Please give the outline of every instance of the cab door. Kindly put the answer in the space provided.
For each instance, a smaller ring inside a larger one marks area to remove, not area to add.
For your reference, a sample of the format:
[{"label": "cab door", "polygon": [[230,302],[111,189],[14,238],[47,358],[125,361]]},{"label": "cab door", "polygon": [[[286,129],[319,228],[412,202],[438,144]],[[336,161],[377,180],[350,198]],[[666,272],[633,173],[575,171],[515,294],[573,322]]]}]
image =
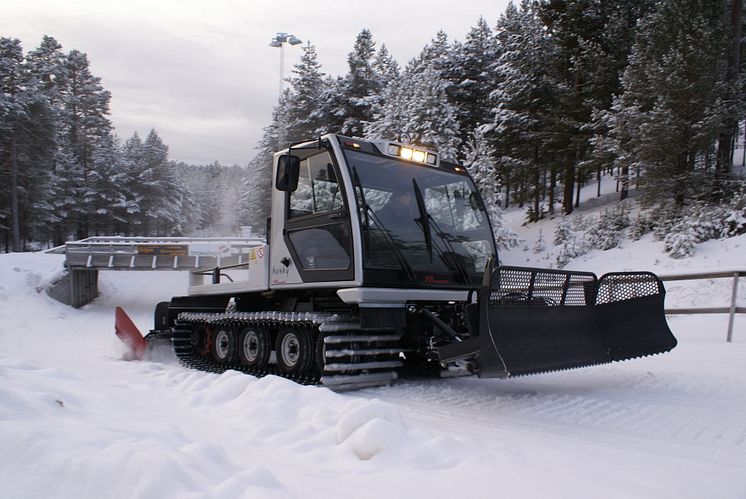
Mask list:
[{"label": "cab door", "polygon": [[353,250],[350,216],[343,185],[340,181],[339,169],[329,152],[325,151],[301,160],[298,184],[296,191],[287,193],[284,239],[303,282],[345,281],[354,279]]}]

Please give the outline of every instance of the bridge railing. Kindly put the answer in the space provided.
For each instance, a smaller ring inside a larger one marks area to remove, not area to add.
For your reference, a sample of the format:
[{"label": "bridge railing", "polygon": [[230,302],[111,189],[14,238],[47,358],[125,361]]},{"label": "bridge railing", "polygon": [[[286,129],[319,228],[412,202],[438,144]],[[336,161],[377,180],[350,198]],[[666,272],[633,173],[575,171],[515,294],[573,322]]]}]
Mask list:
[{"label": "bridge railing", "polygon": [[187,238],[183,237],[165,238],[143,237],[115,237],[93,237],[67,243],[48,252],[65,254],[66,258],[65,265],[71,269],[106,270],[187,270],[208,267],[233,265],[247,263],[251,257],[251,252],[265,243],[262,238]]},{"label": "bridge railing", "polygon": [[746,313],[746,307],[737,307],[737,298],[739,278],[746,275],[746,270],[723,270],[675,274],[659,275],[660,279],[665,282],[670,281],[681,281],[713,279],[732,279],[732,286],[731,297],[729,306],[719,307],[700,307],[678,308],[667,308],[665,312],[672,315],[685,314],[728,314],[729,319],[726,340],[728,342],[732,342],[735,314],[740,313]]}]

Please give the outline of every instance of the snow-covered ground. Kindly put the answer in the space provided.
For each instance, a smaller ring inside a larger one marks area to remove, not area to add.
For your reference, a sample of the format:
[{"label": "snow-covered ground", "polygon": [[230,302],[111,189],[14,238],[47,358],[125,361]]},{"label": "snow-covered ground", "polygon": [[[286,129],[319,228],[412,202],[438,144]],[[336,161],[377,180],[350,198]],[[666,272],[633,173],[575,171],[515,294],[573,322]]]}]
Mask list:
[{"label": "snow-covered ground", "polygon": [[[401,381],[392,386],[340,394],[316,387],[304,387],[276,377],[256,378],[234,372],[218,375],[183,369],[167,354],[157,361],[122,362],[122,347],[113,335],[113,308],[121,304],[144,330],[151,326],[153,305],[185,291],[188,276],[177,272],[101,272],[99,299],[80,310],[61,305],[40,292],[62,269],[61,256],[40,254],[0,254],[0,498],[162,498],[236,498],[465,497],[746,498],[746,316],[736,317],[735,343],[725,343],[726,316],[681,316],[668,318],[680,345],[671,353],[617,364],[509,380],[461,379]],[[635,268],[667,273],[705,269],[746,267],[746,236],[699,245],[694,258],[674,261],[662,253],[661,243],[646,239],[606,252],[593,252],[570,263],[569,267],[599,272]],[[727,305],[731,293],[730,281],[671,283],[668,306]],[[546,265],[546,258],[531,251],[540,227],[550,242],[553,220],[529,228],[515,225],[527,244],[501,255],[504,263]],[[742,283],[739,303],[746,301],[746,283]]]}]

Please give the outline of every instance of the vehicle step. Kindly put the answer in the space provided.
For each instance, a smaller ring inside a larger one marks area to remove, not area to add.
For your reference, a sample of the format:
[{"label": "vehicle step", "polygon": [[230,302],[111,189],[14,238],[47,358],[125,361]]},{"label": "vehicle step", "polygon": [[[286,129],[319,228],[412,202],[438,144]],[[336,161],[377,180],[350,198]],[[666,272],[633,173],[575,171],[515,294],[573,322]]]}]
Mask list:
[{"label": "vehicle step", "polygon": [[333,336],[328,336],[324,337],[324,344],[334,344],[354,342],[381,342],[388,341],[395,342],[399,340],[401,336],[399,335],[337,335]]},{"label": "vehicle step", "polygon": [[399,361],[381,361],[379,362],[349,363],[343,363],[327,364],[324,368],[324,372],[340,372],[358,370],[374,369],[395,368],[401,367],[402,363]]},{"label": "vehicle step", "polygon": [[326,357],[331,358],[350,357],[358,355],[397,355],[401,352],[410,350],[405,350],[397,348],[380,348],[378,349],[351,349],[329,350],[326,351]]},{"label": "vehicle step", "polygon": [[323,376],[320,380],[321,384],[330,388],[336,391],[340,391],[346,388],[354,389],[371,386],[378,386],[387,384],[398,378],[397,372],[393,371],[355,375],[339,375]]}]

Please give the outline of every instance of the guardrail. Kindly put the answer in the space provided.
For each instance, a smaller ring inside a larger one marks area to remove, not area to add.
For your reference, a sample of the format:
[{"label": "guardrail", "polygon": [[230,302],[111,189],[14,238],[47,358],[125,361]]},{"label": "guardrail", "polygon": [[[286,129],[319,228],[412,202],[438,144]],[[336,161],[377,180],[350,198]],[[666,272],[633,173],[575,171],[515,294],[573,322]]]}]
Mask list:
[{"label": "guardrail", "polygon": [[725,271],[688,273],[684,274],[658,275],[662,281],[677,281],[728,278],[733,279],[730,307],[707,307],[681,308],[665,309],[666,314],[729,314],[729,320],[726,341],[732,343],[733,335],[734,320],[736,313],[746,313],[746,307],[737,307],[737,300],[738,282],[740,276],[746,276],[746,270],[729,270]]}]

